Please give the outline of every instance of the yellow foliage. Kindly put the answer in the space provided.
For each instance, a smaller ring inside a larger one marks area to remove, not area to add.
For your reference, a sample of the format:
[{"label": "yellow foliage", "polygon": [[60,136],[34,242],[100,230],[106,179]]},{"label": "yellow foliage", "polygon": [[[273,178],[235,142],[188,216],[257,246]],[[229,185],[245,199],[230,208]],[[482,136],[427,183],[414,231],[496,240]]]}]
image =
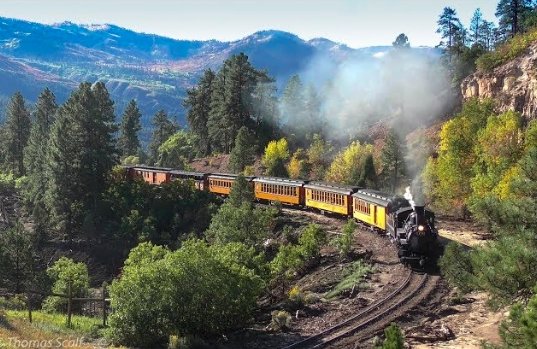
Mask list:
[{"label": "yellow foliage", "polygon": [[476,149],[481,159],[490,166],[500,166],[505,162],[511,162],[516,159],[518,159],[523,147],[521,124],[520,116],[517,112],[509,111],[498,116],[489,117],[486,127],[479,132],[477,147]]},{"label": "yellow foliage", "polygon": [[269,142],[265,149],[265,152],[262,160],[265,167],[270,167],[277,161],[280,160],[286,161],[290,157],[287,140],[285,138],[281,138],[279,141],[274,140]]},{"label": "yellow foliage", "polygon": [[332,182],[354,185],[358,184],[361,175],[362,165],[364,160],[368,154],[372,154],[373,150],[373,146],[369,144],[361,144],[357,140],[339,153],[337,155],[330,166],[326,176],[326,180]]},{"label": "yellow foliage", "polygon": [[294,179],[308,176],[307,175],[307,169],[308,165],[304,150],[299,148],[293,155],[287,167],[289,177]]},{"label": "yellow foliage", "polygon": [[494,189],[494,193],[501,199],[503,200],[511,198],[513,195],[512,184],[518,179],[522,176],[522,171],[519,165],[515,165],[505,172],[502,178],[498,184]]}]

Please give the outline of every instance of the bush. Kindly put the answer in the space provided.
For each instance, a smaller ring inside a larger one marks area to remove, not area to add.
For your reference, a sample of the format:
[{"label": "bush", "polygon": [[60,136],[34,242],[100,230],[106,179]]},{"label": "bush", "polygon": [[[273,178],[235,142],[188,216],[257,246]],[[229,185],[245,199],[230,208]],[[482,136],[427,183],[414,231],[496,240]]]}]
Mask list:
[{"label": "bush", "polygon": [[254,262],[242,260],[224,245],[209,246],[205,242],[197,240],[188,240],[179,250],[172,252],[145,242],[133,249],[123,269],[121,277],[113,282],[110,289],[113,312],[110,317],[110,327],[108,335],[115,343],[131,346],[152,347],[165,345],[172,334],[184,336],[195,335],[208,336],[221,334],[227,331],[239,328],[249,321],[256,306],[256,301],[263,287],[263,280],[249,266]]},{"label": "bush", "polygon": [[[70,290],[73,297],[83,297],[87,295],[89,287],[89,278],[87,266],[81,262],[78,263],[69,258],[62,257],[54,263],[53,266],[47,269],[47,273],[48,275],[54,283],[52,290],[53,293],[68,295]],[[67,299],[54,296],[50,296],[45,299],[43,306],[43,310],[50,312],[63,310],[67,303]]]},{"label": "bush", "polygon": [[23,310],[27,308],[26,301],[26,297],[20,294],[13,297],[8,298],[4,297],[0,297],[0,310]]},{"label": "bush", "polygon": [[386,328],[384,332],[385,336],[385,340],[380,348],[383,349],[404,349],[404,337],[402,332],[400,328],[393,322],[389,327]]},{"label": "bush", "polygon": [[168,349],[210,349],[214,347],[210,345],[202,339],[198,337],[194,336],[182,336],[172,335],[169,339],[168,345]]},{"label": "bush", "polygon": [[[500,334],[507,348],[533,348],[537,347],[537,295],[534,295],[526,305],[519,303],[516,304],[511,308],[508,320],[503,321],[500,327]],[[537,293],[537,288],[533,291]]]},{"label": "bush", "polygon": [[363,261],[358,260],[352,264],[348,271],[346,276],[335,286],[333,290],[327,293],[326,298],[333,298],[338,296],[342,294],[347,291],[351,291],[357,287],[359,287],[365,277],[373,271],[371,266],[362,262]]},{"label": "bush", "polygon": [[352,248],[352,240],[353,234],[357,227],[355,220],[351,218],[347,222],[344,226],[342,230],[342,234],[335,240],[335,244],[339,251],[341,257],[345,257],[349,256]]},{"label": "bush", "polygon": [[270,268],[271,272],[274,277],[283,277],[287,279],[291,279],[297,271],[301,268],[303,264],[303,260],[298,247],[296,246],[288,245],[284,245],[280,247],[280,248],[276,256],[270,263]]},{"label": "bush", "polygon": [[327,235],[325,231],[319,226],[315,224],[309,224],[304,230],[300,236],[299,241],[299,250],[304,260],[307,260],[312,258],[316,258],[320,255],[320,250],[323,244],[326,244],[327,240]]},{"label": "bush", "polygon": [[450,242],[446,247],[443,256],[440,258],[439,263],[440,268],[443,275],[450,285],[458,287],[461,292],[466,293],[472,291],[474,288],[474,282],[472,262],[470,252],[462,245],[456,242]]},{"label": "bush", "polygon": [[305,294],[304,299],[304,303],[307,304],[314,304],[320,301],[320,297],[316,294],[311,292],[309,292]]},{"label": "bush", "polygon": [[298,286],[293,286],[295,287],[292,287],[288,294],[289,300],[293,308],[299,308],[303,306],[305,302],[304,295],[304,294],[300,289]]},{"label": "bush", "polygon": [[7,191],[12,191],[15,189],[16,185],[16,181],[15,176],[11,173],[1,173],[0,171],[0,193]]},{"label": "bush", "polygon": [[282,331],[288,330],[290,327],[292,319],[291,315],[288,312],[284,311],[274,311],[270,314],[272,315],[271,327],[273,330]]},{"label": "bush", "polygon": [[222,205],[218,211],[213,217],[206,235],[208,240],[216,243],[223,244],[233,242],[241,242],[251,246],[256,246],[261,249],[262,244],[267,238],[273,227],[276,214],[275,210],[271,208],[255,208],[249,203],[244,203],[238,207],[234,206],[231,202],[227,202]]}]

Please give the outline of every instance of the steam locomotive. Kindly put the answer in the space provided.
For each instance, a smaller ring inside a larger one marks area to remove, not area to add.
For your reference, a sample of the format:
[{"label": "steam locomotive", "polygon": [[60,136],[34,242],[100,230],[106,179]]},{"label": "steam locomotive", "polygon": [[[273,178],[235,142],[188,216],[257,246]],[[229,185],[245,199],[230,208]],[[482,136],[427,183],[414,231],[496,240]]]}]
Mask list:
[{"label": "steam locomotive", "polygon": [[[278,202],[282,204],[341,216],[354,217],[357,221],[373,230],[387,234],[398,248],[398,253],[402,262],[407,263],[417,262],[420,266],[424,266],[429,258],[433,257],[437,247],[437,231],[435,227],[435,217],[433,212],[422,207],[414,205],[412,201],[399,196],[394,196],[370,189],[322,182],[269,177],[253,177],[245,177],[253,189],[256,200],[260,202],[271,203]],[[125,166],[126,176],[131,179],[140,178],[150,184],[157,185],[175,180],[188,180],[192,181],[196,189],[208,191],[217,195],[228,196],[238,175],[232,174],[191,172],[176,170],[169,168],[142,166]]]}]

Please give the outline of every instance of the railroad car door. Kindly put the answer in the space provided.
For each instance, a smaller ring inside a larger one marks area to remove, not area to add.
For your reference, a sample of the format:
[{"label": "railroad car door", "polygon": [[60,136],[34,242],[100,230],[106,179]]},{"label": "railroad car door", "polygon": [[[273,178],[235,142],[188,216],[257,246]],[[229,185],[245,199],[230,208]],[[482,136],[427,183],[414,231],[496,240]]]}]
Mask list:
[{"label": "railroad car door", "polygon": [[376,205],[372,205],[373,207],[373,215],[374,223],[375,225],[379,224],[377,222],[377,207]]}]

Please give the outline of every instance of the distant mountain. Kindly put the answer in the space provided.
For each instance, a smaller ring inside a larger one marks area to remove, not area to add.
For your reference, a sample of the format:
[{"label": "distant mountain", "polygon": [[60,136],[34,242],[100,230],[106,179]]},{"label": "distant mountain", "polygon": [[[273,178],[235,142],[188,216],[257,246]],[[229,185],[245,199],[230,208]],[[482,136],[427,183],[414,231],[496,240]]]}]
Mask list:
[{"label": "distant mountain", "polygon": [[235,53],[244,52],[258,69],[265,69],[276,79],[278,86],[282,85],[290,75],[300,72],[309,65],[312,59],[320,55],[336,63],[355,56],[371,57],[390,48],[376,47],[356,49],[322,38],[305,41],[293,34],[274,30],[261,31],[234,42],[178,40],[150,34],[139,33],[113,25],[79,25],[69,22],[47,25],[0,17],[0,103],[19,89],[27,99],[34,102],[40,90],[48,85],[56,94],[60,102],[66,99],[71,90],[83,81],[105,81],[116,103],[119,116],[129,99],[136,98],[143,112],[143,124],[148,125],[151,117],[157,110],[164,109],[177,117],[179,122],[184,124],[184,112],[181,104],[186,89],[194,84],[205,68],[217,69],[226,58]]}]

